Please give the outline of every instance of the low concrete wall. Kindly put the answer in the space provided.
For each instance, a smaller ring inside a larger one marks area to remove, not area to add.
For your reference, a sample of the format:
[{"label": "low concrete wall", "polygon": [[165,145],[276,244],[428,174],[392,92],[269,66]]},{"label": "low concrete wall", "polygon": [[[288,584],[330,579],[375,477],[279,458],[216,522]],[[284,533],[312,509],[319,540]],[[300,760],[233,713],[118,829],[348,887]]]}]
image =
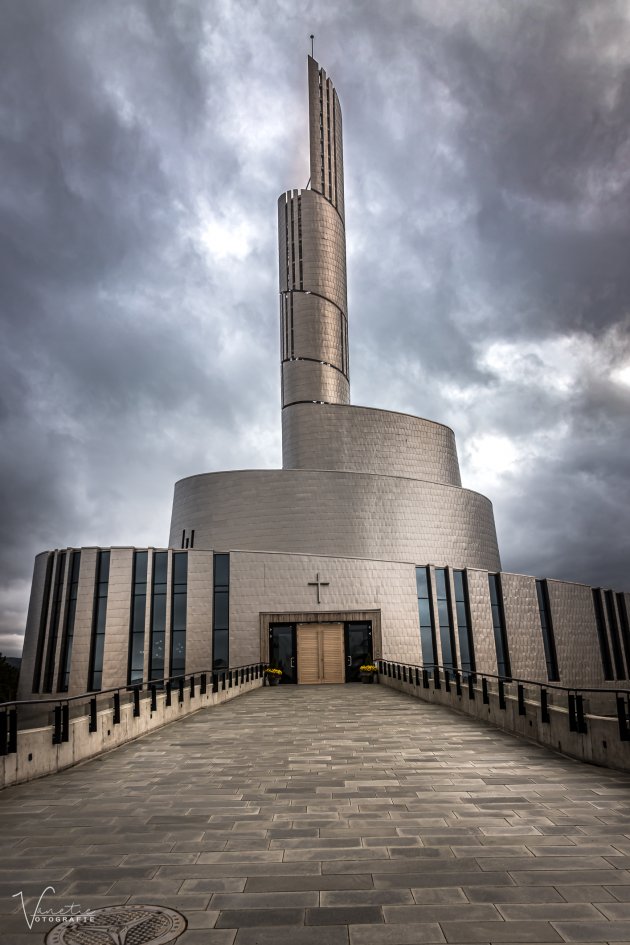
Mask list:
[{"label": "low concrete wall", "polygon": [[[462,695],[457,695],[455,683],[451,681],[450,693],[445,690],[443,680],[441,689],[436,690],[431,681],[429,690],[380,673],[378,682],[399,690],[426,702],[438,704],[489,723],[507,732],[532,741],[585,762],[630,772],[630,742],[620,742],[617,717],[597,713],[597,707],[590,713],[587,704],[586,713],[587,732],[583,734],[569,730],[569,716],[566,704],[549,704],[550,723],[542,723],[539,703],[526,699],[525,704],[526,715],[519,715],[516,694],[506,691],[506,708],[501,710],[496,691],[490,691],[490,705],[483,704],[481,682],[474,685],[475,700],[469,698],[467,684],[462,684]],[[606,707],[606,713],[615,706],[612,700]],[[553,690],[548,690],[550,699],[554,699]]]},{"label": "low concrete wall", "polygon": [[173,689],[171,706],[166,706],[166,692],[157,692],[157,709],[151,713],[150,693],[144,693],[140,701],[140,716],[133,717],[133,702],[120,704],[120,724],[113,724],[113,705],[102,706],[97,713],[97,732],[89,733],[89,699],[85,698],[85,714],[80,714],[70,720],[68,742],[52,745],[52,725],[18,731],[17,752],[0,758],[0,789],[44,776],[69,767],[122,745],[154,730],[205,708],[225,702],[262,685],[263,678],[241,683],[215,693],[211,691],[212,676],[208,676],[208,691],[202,695],[197,684],[195,697],[191,699],[189,687],[185,686],[183,702],[179,703],[177,690]]}]

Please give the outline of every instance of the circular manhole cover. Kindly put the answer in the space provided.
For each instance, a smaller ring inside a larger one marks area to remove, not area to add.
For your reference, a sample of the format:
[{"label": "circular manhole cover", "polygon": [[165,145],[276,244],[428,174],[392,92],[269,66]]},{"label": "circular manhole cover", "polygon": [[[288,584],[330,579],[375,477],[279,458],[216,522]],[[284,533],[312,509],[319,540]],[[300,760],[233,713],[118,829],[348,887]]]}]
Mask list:
[{"label": "circular manhole cover", "polygon": [[58,924],[46,934],[45,945],[165,945],[174,941],[186,928],[186,920],[179,912],[162,906],[136,904],[131,906],[113,906],[91,911],[94,921]]}]

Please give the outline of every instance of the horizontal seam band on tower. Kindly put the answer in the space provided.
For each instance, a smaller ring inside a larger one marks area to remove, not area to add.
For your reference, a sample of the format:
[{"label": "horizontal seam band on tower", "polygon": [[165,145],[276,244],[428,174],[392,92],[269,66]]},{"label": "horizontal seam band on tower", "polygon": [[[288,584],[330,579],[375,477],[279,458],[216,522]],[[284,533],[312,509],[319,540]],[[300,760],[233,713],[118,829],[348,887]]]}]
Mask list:
[{"label": "horizontal seam band on tower", "polygon": [[279,294],[282,296],[290,293],[295,294],[313,295],[314,296],[328,302],[339,312],[340,312],[347,321],[348,317],[347,313],[330,298],[313,290],[300,289],[290,288],[292,289],[280,290]]},{"label": "horizontal seam band on tower", "polygon": [[348,377],[343,370],[339,368],[335,365],[329,362],[323,361],[319,359],[307,357],[296,357],[292,358],[286,358],[281,361],[282,365],[298,361],[302,361],[325,365],[341,373],[344,378],[348,381]]}]

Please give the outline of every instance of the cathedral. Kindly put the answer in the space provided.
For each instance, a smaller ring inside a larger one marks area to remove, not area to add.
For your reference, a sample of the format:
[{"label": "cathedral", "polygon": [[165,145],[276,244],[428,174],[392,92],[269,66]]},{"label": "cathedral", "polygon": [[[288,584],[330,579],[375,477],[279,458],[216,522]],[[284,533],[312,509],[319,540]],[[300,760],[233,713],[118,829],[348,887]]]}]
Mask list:
[{"label": "cathedral", "polygon": [[282,469],[205,472],[176,482],[168,544],[154,547],[66,548],[41,552],[35,562],[18,697],[23,699],[89,692],[263,662],[282,670],[282,684],[350,683],[358,679],[361,665],[380,659],[426,668],[440,666],[467,676],[478,672],[574,687],[611,686],[630,677],[630,594],[568,582],[502,572],[491,501],[462,486],[453,430],[433,420],[351,404],[341,107],[332,82],[312,56],[308,58],[310,186],[282,194],[278,202],[282,433]]}]

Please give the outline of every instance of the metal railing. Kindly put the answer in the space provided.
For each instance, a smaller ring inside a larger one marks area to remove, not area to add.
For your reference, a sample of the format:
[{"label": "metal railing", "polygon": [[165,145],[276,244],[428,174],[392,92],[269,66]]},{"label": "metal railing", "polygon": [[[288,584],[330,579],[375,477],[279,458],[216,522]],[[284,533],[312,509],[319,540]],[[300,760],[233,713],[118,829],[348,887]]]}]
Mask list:
[{"label": "metal railing", "polygon": [[143,705],[150,704],[150,713],[157,711],[157,692],[165,692],[165,707],[171,706],[175,698],[179,704],[184,702],[186,691],[192,700],[198,695],[205,695],[210,687],[212,693],[236,688],[244,683],[263,678],[266,663],[260,662],[219,670],[211,670],[130,683],[123,686],[83,693],[73,696],[58,696],[47,699],[32,699],[0,703],[0,757],[17,752],[19,732],[52,726],[52,745],[69,742],[70,722],[72,718],[89,717],[89,734],[98,731],[98,711],[105,708],[112,709],[112,722],[114,726],[121,723],[121,709],[123,705],[133,704],[133,717],[140,717]]},{"label": "metal railing", "polygon": [[620,742],[630,742],[630,688],[587,688],[563,686],[559,683],[525,679],[437,665],[425,666],[379,659],[377,663],[381,675],[401,681],[423,690],[454,692],[460,698],[465,690],[470,704],[480,696],[483,704],[490,706],[491,697],[495,697],[500,711],[507,711],[508,699],[516,704],[518,716],[527,716],[527,704],[534,705],[539,712],[541,724],[551,724],[551,711],[566,713],[569,733],[588,734],[589,719],[600,719],[616,723]]}]

